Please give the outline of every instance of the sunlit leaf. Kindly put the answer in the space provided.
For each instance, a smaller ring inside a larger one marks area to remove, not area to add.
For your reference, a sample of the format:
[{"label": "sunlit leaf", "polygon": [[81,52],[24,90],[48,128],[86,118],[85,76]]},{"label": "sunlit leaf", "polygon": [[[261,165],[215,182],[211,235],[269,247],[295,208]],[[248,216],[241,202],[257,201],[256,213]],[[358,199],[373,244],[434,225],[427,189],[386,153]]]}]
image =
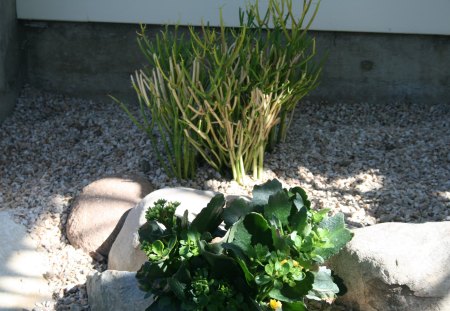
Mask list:
[{"label": "sunlit leaf", "polygon": [[222,216],[223,212],[223,208],[225,204],[225,199],[223,194],[218,194],[212,198],[205,208],[204,207],[192,222],[190,228],[197,231],[201,233],[206,232],[212,232],[217,229],[217,227],[223,222]]},{"label": "sunlit leaf", "polygon": [[274,179],[273,179],[261,185],[256,185],[253,190],[252,195],[253,195],[252,204],[254,206],[258,206],[267,204],[270,196],[282,190],[282,185],[278,180]]},{"label": "sunlit leaf", "polygon": [[353,233],[345,227],[344,217],[342,213],[338,213],[332,217],[326,218],[319,224],[320,228],[326,229],[328,233],[326,236],[333,246],[326,248],[319,248],[314,250],[314,253],[320,256],[326,260],[332,256],[336,254],[352,239]]},{"label": "sunlit leaf", "polygon": [[292,204],[289,200],[288,195],[282,190],[274,194],[269,197],[268,204],[264,208],[264,217],[270,221],[275,220],[275,224],[279,221],[281,225],[285,225],[289,224],[288,219],[291,213]]},{"label": "sunlit leaf", "polygon": [[333,281],[331,274],[331,270],[330,270],[325,267],[320,267],[318,272],[313,272],[314,276],[314,282],[312,288],[309,292],[306,297],[310,299],[319,300],[324,300],[328,302],[332,302],[335,298],[337,293],[339,293],[339,289],[337,285]]},{"label": "sunlit leaf", "polygon": [[224,223],[225,221],[226,228],[228,228],[246,215],[253,211],[253,209],[247,201],[241,198],[240,198],[233,200],[227,208],[225,208],[223,215]]}]

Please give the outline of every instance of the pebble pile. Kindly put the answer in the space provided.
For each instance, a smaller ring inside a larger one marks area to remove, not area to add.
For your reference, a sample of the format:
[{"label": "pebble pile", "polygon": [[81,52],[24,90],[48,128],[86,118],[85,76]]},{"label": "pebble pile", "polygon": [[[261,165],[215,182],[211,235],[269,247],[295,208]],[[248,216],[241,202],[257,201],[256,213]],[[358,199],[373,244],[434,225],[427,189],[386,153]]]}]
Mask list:
[{"label": "pebble pile", "polygon": [[[161,170],[147,137],[137,130],[121,109],[114,102],[96,102],[47,93],[26,86],[22,91],[14,113],[0,127],[0,209],[14,209],[16,221],[25,225],[33,239],[38,241],[41,251],[47,254],[52,268],[45,276],[54,291],[54,300],[36,306],[35,310],[89,310],[85,287],[86,277],[93,270],[103,271],[106,267],[104,258],[92,258],[68,244],[64,230],[72,199],[89,183],[111,174],[140,174],[147,177],[156,187],[183,186],[232,194],[248,195],[254,184],[260,183],[249,179],[244,187],[221,176],[208,167],[201,167],[195,180],[179,181],[167,177]],[[286,142],[266,156],[264,180],[277,178],[289,187],[300,186],[304,188],[317,208],[330,208],[332,213],[343,212],[350,227],[360,227],[388,221],[411,222],[450,221],[450,105],[446,103],[436,104],[404,102],[390,103],[303,103],[299,105]]]}]

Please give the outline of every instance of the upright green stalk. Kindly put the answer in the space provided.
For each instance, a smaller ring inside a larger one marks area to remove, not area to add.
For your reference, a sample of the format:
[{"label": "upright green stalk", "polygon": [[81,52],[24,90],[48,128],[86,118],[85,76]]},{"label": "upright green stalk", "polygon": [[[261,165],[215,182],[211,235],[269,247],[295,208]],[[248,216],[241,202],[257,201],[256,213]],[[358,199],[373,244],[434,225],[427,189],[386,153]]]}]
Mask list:
[{"label": "upright green stalk", "polygon": [[[139,47],[150,65],[135,73],[132,82],[140,103],[142,122],[134,116],[122,105],[134,123],[149,136],[156,154],[162,165],[169,175],[184,178],[192,177],[195,173],[197,156],[201,156],[209,165],[221,172],[231,170],[234,179],[242,184],[246,174],[251,171],[255,180],[263,177],[264,151],[285,139],[293,112],[299,100],[317,86],[320,67],[310,65],[316,53],[314,41],[306,35],[317,10],[317,6],[310,19],[306,18],[312,5],[312,0],[304,0],[300,16],[296,16],[293,6],[293,0],[269,0],[267,10],[260,13],[259,2],[249,6],[246,12],[239,13],[241,27],[233,29],[225,27],[222,17],[219,29],[203,25],[199,31],[190,26],[188,36],[179,35],[176,27],[172,32],[168,28],[152,42],[146,37],[144,26],[138,38]],[[159,139],[154,137],[154,131],[159,132]]]}]

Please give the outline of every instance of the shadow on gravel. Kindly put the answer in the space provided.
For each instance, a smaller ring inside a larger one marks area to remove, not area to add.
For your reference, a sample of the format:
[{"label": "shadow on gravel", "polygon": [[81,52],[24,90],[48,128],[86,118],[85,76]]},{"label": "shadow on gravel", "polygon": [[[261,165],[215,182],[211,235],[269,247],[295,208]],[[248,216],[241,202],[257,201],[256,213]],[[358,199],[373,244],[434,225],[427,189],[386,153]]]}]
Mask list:
[{"label": "shadow on gravel", "polygon": [[[450,105],[445,103],[432,105],[403,102],[398,103],[356,104],[325,104],[316,103],[299,105],[287,141],[267,157],[268,166],[289,182],[298,182],[313,192],[311,197],[337,197],[336,206],[323,206],[339,209],[349,216],[347,221],[357,223],[364,218],[364,213],[378,222],[398,221],[417,222],[449,220],[450,198]],[[277,162],[278,153],[283,154],[286,167],[272,167],[271,162]]]},{"label": "shadow on gravel", "polygon": [[89,307],[88,300],[86,290],[86,284],[78,284],[70,288],[64,289],[64,295],[57,299],[55,306],[55,310],[62,311],[85,311],[90,310],[90,305]]}]

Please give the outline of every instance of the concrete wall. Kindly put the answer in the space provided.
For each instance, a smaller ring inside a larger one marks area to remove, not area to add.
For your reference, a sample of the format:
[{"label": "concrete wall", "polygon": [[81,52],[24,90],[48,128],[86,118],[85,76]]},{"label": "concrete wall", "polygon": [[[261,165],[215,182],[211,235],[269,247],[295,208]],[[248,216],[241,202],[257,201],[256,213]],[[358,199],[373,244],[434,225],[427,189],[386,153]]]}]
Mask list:
[{"label": "concrete wall", "polygon": [[324,100],[363,101],[371,102],[377,100],[383,100],[387,101],[402,100],[431,102],[438,101],[446,101],[450,104],[450,36],[439,36],[384,34],[350,33],[322,33],[317,34],[317,45],[319,51],[328,51],[329,55],[322,74],[321,84],[313,95]]},{"label": "concrete wall", "polygon": [[[22,31],[25,37],[27,66],[27,79],[31,85],[48,90],[77,96],[108,100],[108,94],[118,96],[132,98],[133,92],[130,81],[130,75],[143,64],[144,60],[138,48],[136,41],[136,32],[139,27],[135,25],[123,24],[81,23],[59,23],[23,22]],[[160,29],[155,27],[155,32]]]},{"label": "concrete wall", "polygon": [[[320,87],[312,94],[311,98],[332,101],[350,101],[355,102],[381,100],[392,101],[396,100],[449,101],[450,87],[450,36],[440,36],[331,32],[316,32],[317,50],[328,53],[328,59],[324,68]],[[107,99],[106,95],[110,94],[129,100],[134,98],[129,79],[130,74],[142,64],[143,60],[138,50],[135,39],[138,26],[127,24],[43,22],[23,22],[23,30],[25,34],[27,45],[28,79],[31,84],[45,89],[74,95]],[[161,28],[154,26],[149,33],[156,33]]]},{"label": "concrete wall", "polygon": [[16,0],[1,0],[0,3],[0,123],[13,111],[19,85],[18,73],[19,59],[19,45],[16,16]]}]

